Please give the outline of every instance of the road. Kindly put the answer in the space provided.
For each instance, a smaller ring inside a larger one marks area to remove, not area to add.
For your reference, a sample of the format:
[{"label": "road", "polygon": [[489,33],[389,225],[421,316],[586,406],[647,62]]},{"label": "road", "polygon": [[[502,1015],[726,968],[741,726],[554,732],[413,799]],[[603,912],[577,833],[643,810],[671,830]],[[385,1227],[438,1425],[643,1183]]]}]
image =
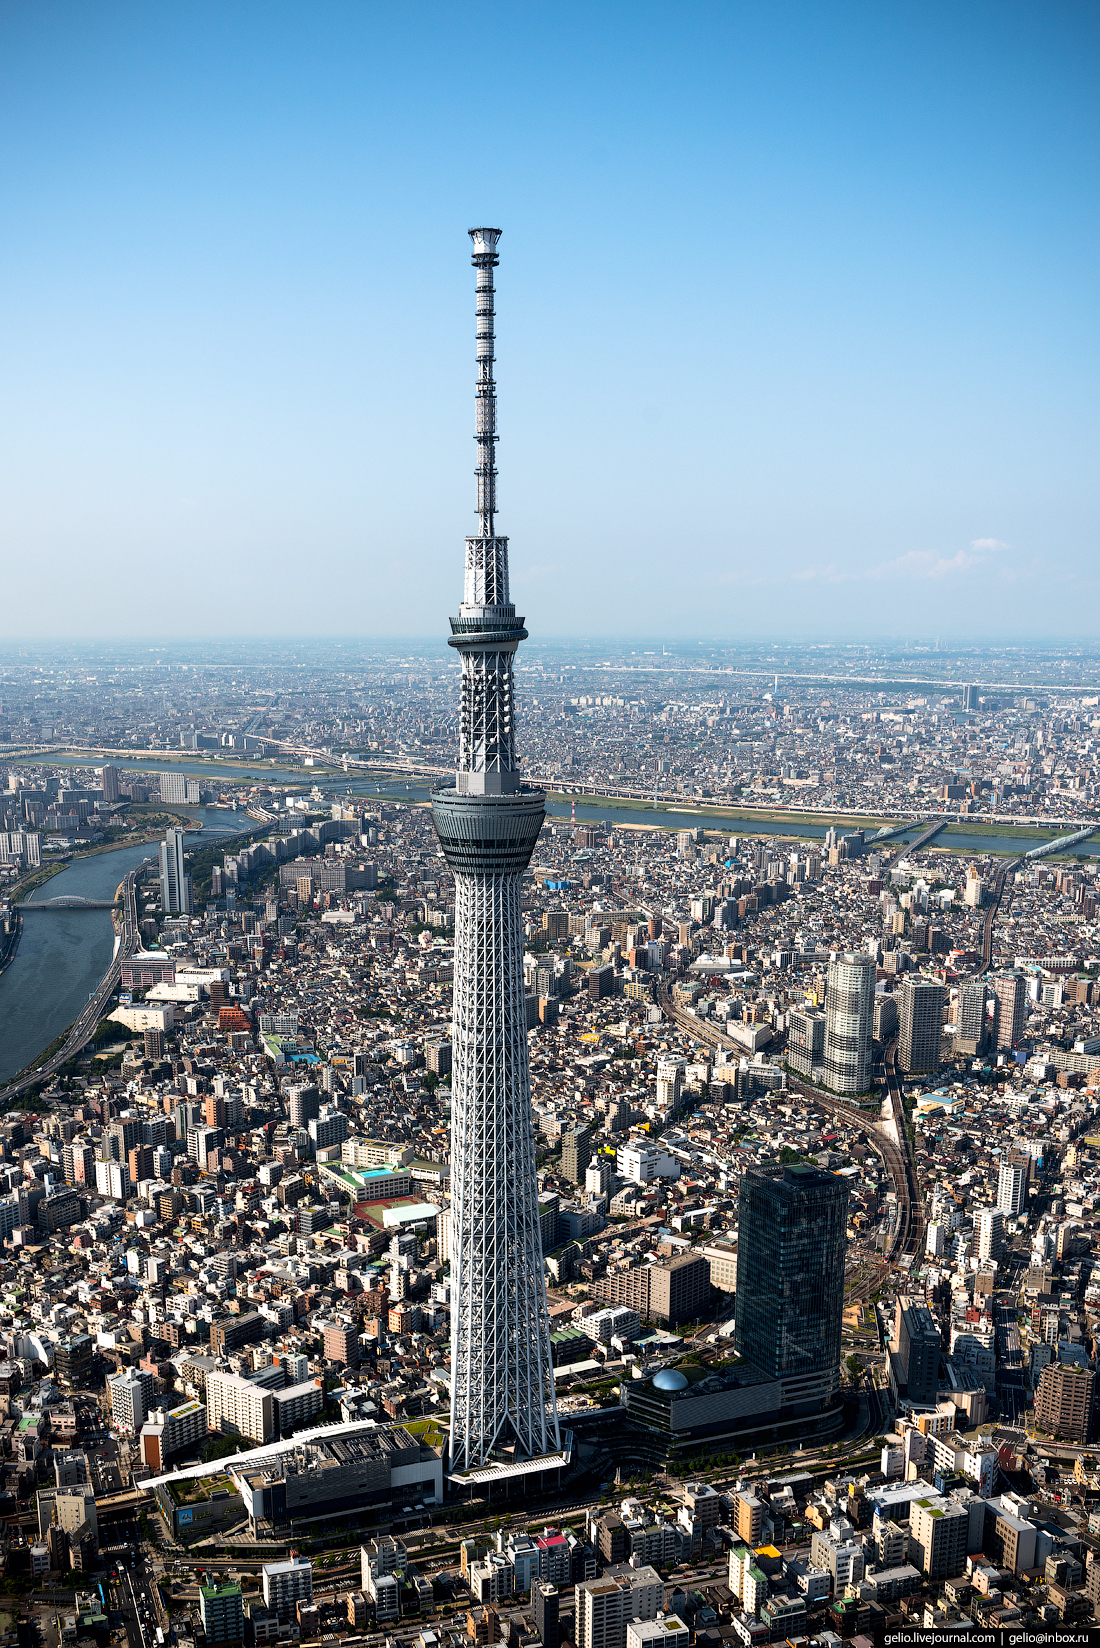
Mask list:
[{"label": "road", "polygon": [[1012,1423],[1026,1418],[1032,1399],[1017,1321],[1014,1296],[1007,1299],[995,1299],[993,1308],[996,1342],[996,1360],[995,1387],[1001,1419]]},{"label": "road", "polygon": [[158,1648],[156,1635],[157,1627],[164,1625],[156,1582],[148,1567],[144,1551],[139,1545],[137,1560],[122,1559],[110,1583],[111,1601],[122,1615],[125,1624],[129,1648]]},{"label": "road", "polygon": [[122,963],[140,948],[136,886],[141,867],[128,873],[123,882],[123,912],[119,948],[102,980],[71,1027],[64,1045],[42,1065],[23,1075],[0,1091],[0,1102],[14,1097],[48,1078],[85,1046],[91,1038],[106,1006],[119,983]]}]

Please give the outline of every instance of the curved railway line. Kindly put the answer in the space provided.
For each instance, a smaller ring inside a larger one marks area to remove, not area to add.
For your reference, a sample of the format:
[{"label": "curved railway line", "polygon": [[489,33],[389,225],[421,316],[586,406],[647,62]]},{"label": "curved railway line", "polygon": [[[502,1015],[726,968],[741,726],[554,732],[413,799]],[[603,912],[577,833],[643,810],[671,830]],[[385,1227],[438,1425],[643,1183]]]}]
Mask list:
[{"label": "curved railway line", "polygon": [[[882,1161],[897,1198],[898,1219],[882,1261],[868,1269],[864,1265],[846,1297],[849,1302],[865,1300],[879,1289],[895,1269],[907,1269],[923,1252],[925,1223],[922,1202],[917,1187],[905,1132],[905,1118],[895,1060],[896,1039],[886,1048],[885,1063],[886,1085],[901,1142],[899,1146],[875,1119],[846,1100],[807,1086],[788,1076],[789,1090],[860,1132]],[[736,1042],[674,1004],[668,989],[661,989],[657,997],[663,1012],[683,1031],[716,1049],[740,1053],[744,1051]]]}]

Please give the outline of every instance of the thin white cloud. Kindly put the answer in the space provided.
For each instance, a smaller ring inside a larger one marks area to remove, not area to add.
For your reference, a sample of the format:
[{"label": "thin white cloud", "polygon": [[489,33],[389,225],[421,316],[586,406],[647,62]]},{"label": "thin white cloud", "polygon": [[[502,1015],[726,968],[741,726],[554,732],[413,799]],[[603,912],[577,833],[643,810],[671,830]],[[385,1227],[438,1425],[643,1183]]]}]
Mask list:
[{"label": "thin white cloud", "polygon": [[[743,588],[764,585],[789,585],[799,583],[837,584],[894,577],[934,581],[947,579],[985,564],[992,555],[1009,550],[1010,545],[993,538],[973,539],[968,548],[961,548],[949,556],[937,550],[911,550],[887,562],[858,571],[845,571],[834,562],[821,565],[810,564],[791,571],[764,572],[733,570],[719,576],[718,584],[735,584]],[[1002,579],[1014,576],[1003,564],[998,570]]]},{"label": "thin white cloud", "polygon": [[837,584],[851,581],[860,575],[843,571],[833,563],[821,566],[810,565],[788,572],[761,573],[736,570],[721,574],[716,581],[719,585],[736,585],[740,587],[756,587],[766,585],[785,585],[796,582],[803,583],[818,581],[824,583]]},{"label": "thin white cloud", "polygon": [[969,549],[960,549],[951,557],[934,550],[912,550],[893,560],[867,572],[868,577],[898,576],[927,580],[938,580],[968,571],[985,563],[991,554],[1005,551],[1010,547],[999,540],[990,538],[972,540]]}]

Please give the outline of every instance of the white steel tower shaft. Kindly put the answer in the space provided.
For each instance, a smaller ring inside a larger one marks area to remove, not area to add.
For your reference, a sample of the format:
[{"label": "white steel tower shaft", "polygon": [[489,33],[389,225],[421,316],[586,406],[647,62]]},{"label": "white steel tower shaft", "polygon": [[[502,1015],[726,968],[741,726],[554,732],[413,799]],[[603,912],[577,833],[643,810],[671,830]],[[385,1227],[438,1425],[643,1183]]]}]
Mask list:
[{"label": "white steel tower shaft", "polygon": [[499,229],[470,230],[477,273],[478,367],[476,410],[478,535],[467,539],[463,601],[450,638],[462,665],[459,755],[455,786],[434,792],[434,825],[457,884],[453,1016],[451,1178],[452,1200],[452,1361],[451,1470],[470,1470],[494,1458],[530,1459],[559,1450],[540,1233],[522,960],[521,882],[544,819],[545,795],[522,784],[515,752],[513,656],[526,631],[509,598],[507,540],[495,533],[494,271]]}]

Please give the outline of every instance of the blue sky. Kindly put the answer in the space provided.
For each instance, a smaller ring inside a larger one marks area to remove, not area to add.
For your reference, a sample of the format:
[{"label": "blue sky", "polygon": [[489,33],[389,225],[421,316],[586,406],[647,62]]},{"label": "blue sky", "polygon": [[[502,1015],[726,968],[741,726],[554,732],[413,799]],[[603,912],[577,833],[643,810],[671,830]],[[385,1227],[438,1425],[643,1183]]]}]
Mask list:
[{"label": "blue sky", "polygon": [[1100,12],[1090,4],[451,4],[37,3],[0,10],[0,336],[4,381],[0,433],[1,635],[438,633],[458,603],[463,535],[473,529],[473,290],[466,227],[499,223],[500,528],[511,536],[515,600],[540,635],[1096,637],[1098,604],[1097,202]]}]

